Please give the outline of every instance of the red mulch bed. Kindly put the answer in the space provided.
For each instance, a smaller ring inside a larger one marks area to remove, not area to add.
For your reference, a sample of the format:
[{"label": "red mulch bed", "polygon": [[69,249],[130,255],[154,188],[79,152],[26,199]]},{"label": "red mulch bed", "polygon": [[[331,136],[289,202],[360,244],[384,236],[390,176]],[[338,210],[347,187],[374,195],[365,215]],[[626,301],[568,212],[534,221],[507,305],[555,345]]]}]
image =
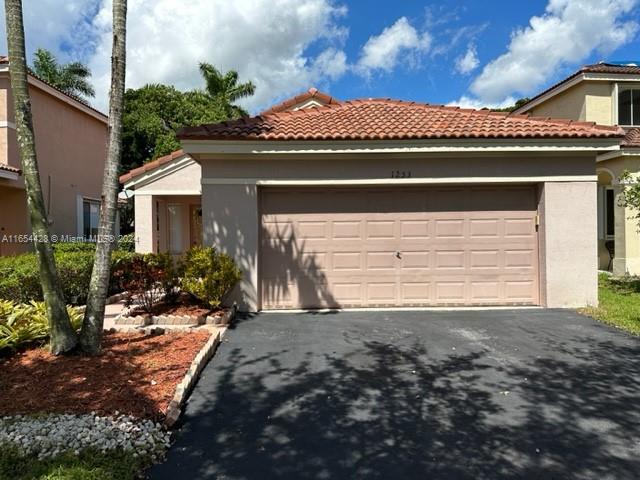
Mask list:
[{"label": "red mulch bed", "polygon": [[95,357],[76,355],[54,357],[44,348],[31,349],[6,359],[0,359],[0,415],[26,414],[43,412],[52,413],[96,413],[102,415],[112,414],[116,411],[142,418],[162,419],[173,396],[177,385],[183,378],[196,355],[211,335],[203,332],[178,332],[152,336],[136,333],[105,333],[102,355]]},{"label": "red mulch bed", "polygon": [[[166,303],[162,301],[154,305],[151,312],[152,315],[165,315],[188,316],[193,316],[197,317],[211,315],[220,310],[213,310],[203,305],[192,297],[188,295],[183,294],[173,303]],[[131,312],[130,316],[144,315],[148,313],[138,307]]]}]

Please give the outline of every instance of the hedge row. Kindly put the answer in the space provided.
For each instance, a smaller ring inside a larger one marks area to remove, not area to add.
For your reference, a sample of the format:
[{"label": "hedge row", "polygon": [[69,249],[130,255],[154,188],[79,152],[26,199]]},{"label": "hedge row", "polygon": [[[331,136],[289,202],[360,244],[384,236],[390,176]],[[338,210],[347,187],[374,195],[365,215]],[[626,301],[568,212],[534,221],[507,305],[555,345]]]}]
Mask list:
[{"label": "hedge row", "polygon": [[[35,253],[28,253],[11,257],[0,257],[0,299],[5,299],[20,303],[43,300],[37,259]],[[74,247],[55,247],[54,253],[66,302],[73,305],[83,305],[86,301],[94,257],[93,248],[78,245]],[[112,259],[113,263],[112,270],[124,269],[136,254],[129,252],[118,250],[113,253]],[[113,276],[110,285],[110,295],[122,291],[121,276]]]}]

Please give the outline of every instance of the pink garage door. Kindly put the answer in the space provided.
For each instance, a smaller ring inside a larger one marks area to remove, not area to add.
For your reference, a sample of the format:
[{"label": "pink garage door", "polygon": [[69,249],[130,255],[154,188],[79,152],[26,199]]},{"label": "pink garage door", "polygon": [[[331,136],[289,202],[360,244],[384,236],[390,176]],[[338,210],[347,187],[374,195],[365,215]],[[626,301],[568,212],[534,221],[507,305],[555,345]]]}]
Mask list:
[{"label": "pink garage door", "polygon": [[482,186],[484,187],[306,188],[262,188],[261,193],[261,239],[259,272],[261,284],[262,309],[308,308],[444,306],[483,305],[535,305],[539,303],[536,192],[536,186]]}]

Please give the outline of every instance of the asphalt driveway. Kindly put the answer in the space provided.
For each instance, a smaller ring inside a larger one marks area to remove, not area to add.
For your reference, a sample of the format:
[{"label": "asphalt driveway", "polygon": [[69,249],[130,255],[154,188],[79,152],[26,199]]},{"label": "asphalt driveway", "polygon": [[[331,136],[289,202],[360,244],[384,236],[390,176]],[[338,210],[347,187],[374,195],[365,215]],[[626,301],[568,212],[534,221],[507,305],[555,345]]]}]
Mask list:
[{"label": "asphalt driveway", "polygon": [[149,472],[153,479],[260,479],[433,479],[564,478],[633,479],[640,477],[640,340],[569,311],[547,310],[502,310],[494,311],[420,312],[362,312],[327,314],[261,314],[241,321],[227,335],[214,359],[205,370],[187,406],[184,421],[166,462]]}]

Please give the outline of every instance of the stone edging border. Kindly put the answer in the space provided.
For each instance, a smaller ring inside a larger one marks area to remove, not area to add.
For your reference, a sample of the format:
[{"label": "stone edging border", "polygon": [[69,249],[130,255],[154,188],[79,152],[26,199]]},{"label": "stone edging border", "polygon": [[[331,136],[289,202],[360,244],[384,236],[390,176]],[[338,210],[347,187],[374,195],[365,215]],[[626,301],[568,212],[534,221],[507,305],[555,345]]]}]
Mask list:
[{"label": "stone edging border", "polygon": [[[123,300],[127,297],[128,293],[129,292],[120,292],[122,293],[115,294],[109,297],[107,297],[105,304],[106,305],[117,303]],[[86,310],[86,305],[83,305],[79,306],[74,308],[77,308],[83,314]]]},{"label": "stone edging border", "polygon": [[167,410],[163,425],[167,429],[172,427],[180,417],[184,405],[194,386],[198,379],[201,372],[214,355],[217,348],[227,327],[222,327],[217,332],[213,333],[209,339],[193,360],[188,371],[182,381],[177,385],[176,390]]},{"label": "stone edging border", "polygon": [[165,325],[192,326],[207,325],[224,326],[229,325],[235,316],[238,306],[234,304],[218,315],[200,316],[198,317],[194,316],[158,315],[160,316],[143,315],[139,315],[131,317],[125,316],[121,314],[117,316],[114,323],[118,326],[136,326],[141,327],[153,325]]}]

